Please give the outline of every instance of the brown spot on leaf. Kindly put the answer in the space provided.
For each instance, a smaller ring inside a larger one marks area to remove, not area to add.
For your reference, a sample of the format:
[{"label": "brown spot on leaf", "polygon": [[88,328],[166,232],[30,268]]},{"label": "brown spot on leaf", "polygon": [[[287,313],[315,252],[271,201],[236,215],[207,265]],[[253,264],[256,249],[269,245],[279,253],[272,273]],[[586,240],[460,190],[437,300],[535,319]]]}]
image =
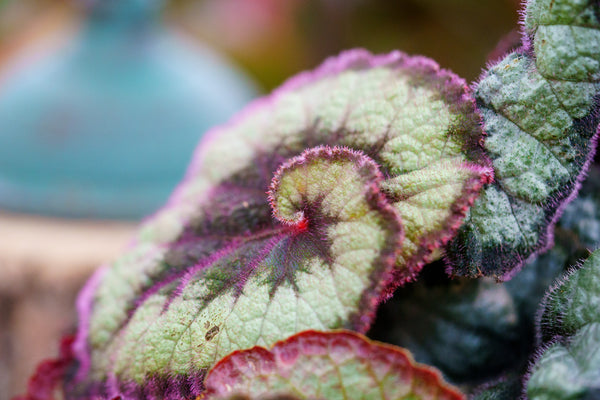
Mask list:
[{"label": "brown spot on leaf", "polygon": [[205,336],[205,340],[208,341],[209,341],[217,335],[220,330],[218,326],[215,326],[208,330]]}]

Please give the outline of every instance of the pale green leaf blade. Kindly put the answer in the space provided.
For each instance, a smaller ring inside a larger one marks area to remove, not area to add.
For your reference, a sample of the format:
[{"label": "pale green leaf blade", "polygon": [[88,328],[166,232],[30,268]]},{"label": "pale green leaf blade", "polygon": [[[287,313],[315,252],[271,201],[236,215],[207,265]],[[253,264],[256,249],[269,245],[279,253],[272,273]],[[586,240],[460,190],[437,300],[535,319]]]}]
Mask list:
[{"label": "pale green leaf blade", "polygon": [[256,101],[229,123],[206,135],[185,178],[165,208],[146,222],[131,249],[90,281],[78,300],[81,318],[76,353],[80,365],[69,392],[71,398],[120,395],[134,399],[166,396],[183,400],[201,393],[205,373],[218,359],[234,350],[260,345],[268,346],[300,330],[346,328],[366,331],[372,319],[375,307],[392,288],[412,278],[433,252],[453,235],[482,184],[491,180],[491,169],[480,145],[482,134],[474,104],[463,81],[424,58],[395,53],[378,57],[357,49],[330,59],[316,70],[301,74],[267,97]]}]

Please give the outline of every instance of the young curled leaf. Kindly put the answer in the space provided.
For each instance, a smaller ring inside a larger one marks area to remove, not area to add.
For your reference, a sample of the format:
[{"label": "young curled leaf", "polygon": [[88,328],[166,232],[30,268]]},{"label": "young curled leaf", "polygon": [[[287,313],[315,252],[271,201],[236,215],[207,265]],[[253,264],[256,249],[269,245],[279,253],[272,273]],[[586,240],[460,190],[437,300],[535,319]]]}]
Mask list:
[{"label": "young curled leaf", "polygon": [[600,4],[594,0],[577,1],[565,0],[528,0],[525,15],[525,45],[492,66],[475,86],[475,96],[484,120],[484,127],[488,135],[485,147],[493,162],[495,182],[487,186],[471,210],[465,223],[448,247],[447,255],[455,274],[473,276],[488,275],[503,279],[512,277],[529,257],[551,246],[553,225],[568,201],[572,199],[595,151],[599,118],[598,101],[600,89]]},{"label": "young curled leaf", "polygon": [[219,362],[209,373],[206,382],[206,399],[228,398],[264,399],[269,396],[280,396],[275,398],[346,400],[356,399],[457,400],[466,398],[456,389],[445,383],[438,372],[432,368],[414,362],[409,352],[398,347],[370,341],[361,335],[347,331],[327,332],[305,331],[275,344],[271,350],[260,347],[235,352]]},{"label": "young curled leaf", "polygon": [[257,345],[268,346],[302,330],[347,328],[364,332],[369,328],[376,305],[395,287],[413,278],[432,252],[451,238],[482,185],[491,180],[491,170],[479,144],[482,138],[478,114],[462,80],[427,59],[396,53],[378,57],[357,49],[328,60],[314,71],[301,74],[264,99],[257,100],[228,124],[211,131],[205,138],[186,177],[165,208],[147,221],[133,246],[116,262],[96,274],[79,297],[80,323],[76,351],[79,366],[76,376],[67,384],[68,399],[122,395],[129,399],[154,398],[186,399],[201,394],[205,372],[227,353]]}]

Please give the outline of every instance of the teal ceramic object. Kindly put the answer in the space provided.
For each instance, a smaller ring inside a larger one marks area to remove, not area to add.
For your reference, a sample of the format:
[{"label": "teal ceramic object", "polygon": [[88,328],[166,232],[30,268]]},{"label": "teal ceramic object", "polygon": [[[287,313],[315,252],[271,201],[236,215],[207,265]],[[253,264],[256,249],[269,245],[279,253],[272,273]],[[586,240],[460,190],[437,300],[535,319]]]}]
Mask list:
[{"label": "teal ceramic object", "polygon": [[77,34],[48,49],[27,49],[3,68],[0,83],[0,208],[15,211],[77,217],[136,219],[148,214],[163,204],[176,184],[182,177],[197,142],[210,127],[225,121],[253,97],[253,87],[247,80],[211,51],[186,42],[181,36],[165,28],[160,22],[161,0],[99,0],[85,2],[87,15]]}]

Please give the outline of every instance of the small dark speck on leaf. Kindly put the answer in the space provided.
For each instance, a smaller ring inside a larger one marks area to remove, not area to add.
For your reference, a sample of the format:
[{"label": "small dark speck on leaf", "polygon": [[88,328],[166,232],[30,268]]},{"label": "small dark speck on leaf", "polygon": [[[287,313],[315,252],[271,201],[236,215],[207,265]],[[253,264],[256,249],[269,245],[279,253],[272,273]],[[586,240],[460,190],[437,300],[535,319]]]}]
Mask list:
[{"label": "small dark speck on leaf", "polygon": [[220,330],[218,326],[215,326],[208,330],[205,336],[205,340],[208,341],[209,341],[216,336],[219,331]]}]

